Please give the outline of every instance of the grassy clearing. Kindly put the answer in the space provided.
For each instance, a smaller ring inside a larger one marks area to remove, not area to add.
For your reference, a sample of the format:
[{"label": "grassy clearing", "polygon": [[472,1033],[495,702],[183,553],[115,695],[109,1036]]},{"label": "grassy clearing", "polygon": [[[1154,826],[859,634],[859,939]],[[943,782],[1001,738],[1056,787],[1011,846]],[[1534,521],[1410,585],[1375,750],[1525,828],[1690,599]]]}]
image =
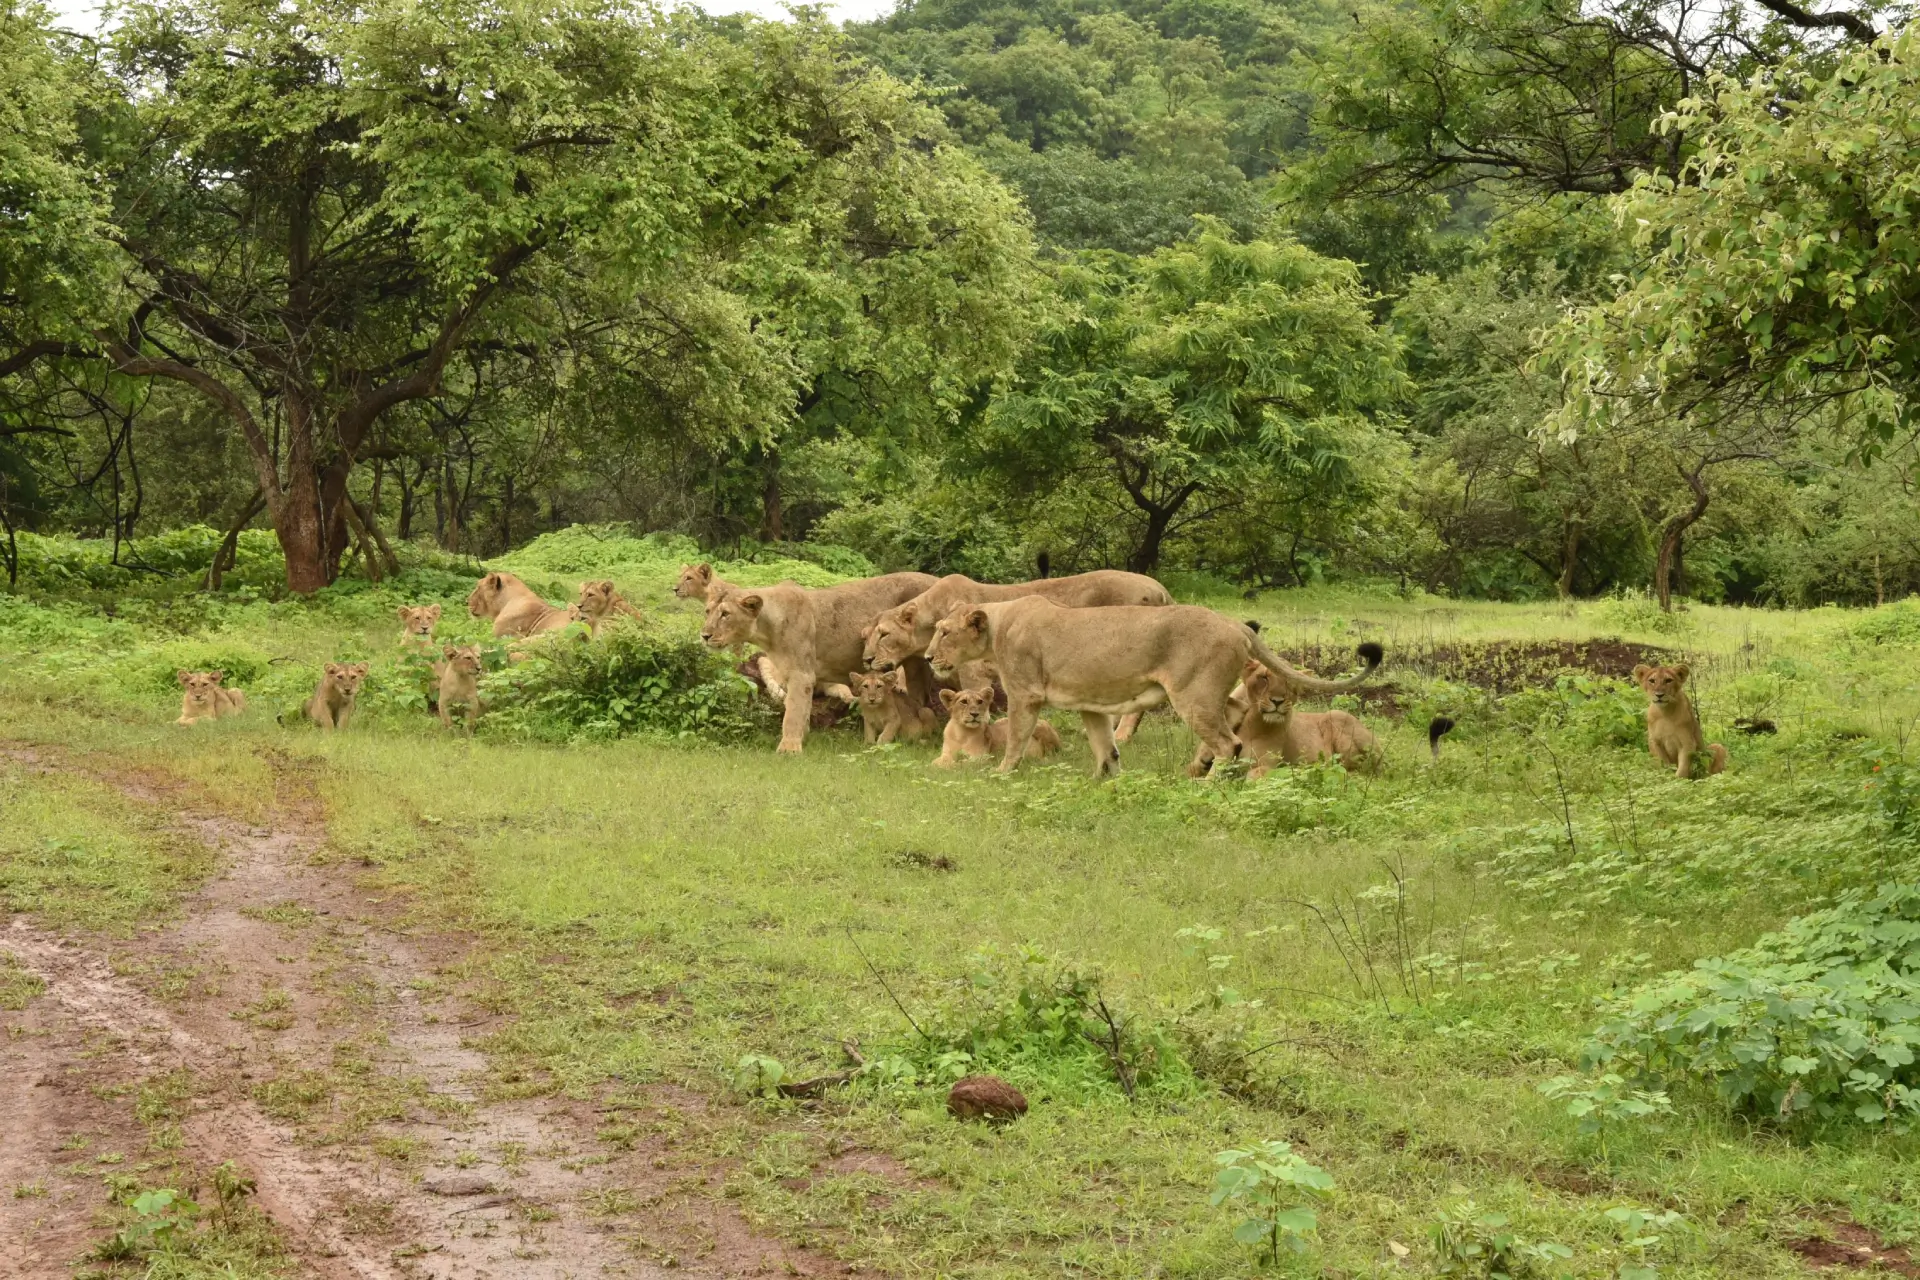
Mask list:
[{"label": "grassy clearing", "polygon": [[[726,1190],[755,1217],[864,1261],[913,1274],[1243,1275],[1272,1269],[1232,1235],[1241,1214],[1208,1204],[1216,1152],[1281,1138],[1335,1177],[1307,1252],[1279,1258],[1283,1274],[1444,1271],[1449,1251],[1504,1231],[1572,1254],[1540,1253],[1539,1274],[1796,1275],[1804,1265],[1789,1245],[1851,1217],[1895,1243],[1920,1239],[1913,1137],[1892,1125],[1783,1123],[1730,1109],[1704,1080],[1666,1080],[1666,1111],[1588,1131],[1541,1084],[1576,1075],[1605,998],[1659,974],[1738,948],[1851,888],[1914,876],[1904,745],[1915,711],[1920,611],[1774,613],[1696,608],[1674,623],[1630,599],[1563,608],[1469,605],[1330,591],[1214,601],[1291,645],[1377,638],[1420,661],[1392,671],[1405,720],[1372,718],[1392,761],[1377,779],[1320,769],[1194,784],[1177,775],[1193,744],[1177,723],[1151,718],[1116,783],[1091,784],[1076,733],[1059,761],[1006,779],[929,771],[933,747],[861,750],[856,728],[816,735],[801,760],[774,759],[764,739],[731,746],[662,735],[561,745],[484,724],[478,741],[446,740],[420,712],[376,699],[357,731],[329,738],[251,718],[176,733],[157,665],[163,646],[228,646],[305,663],[385,650],[392,629],[363,592],[307,606],[252,604],[214,626],[163,635],[146,623],[89,655],[23,644],[0,693],[17,738],[50,737],[189,778],[223,803],[260,808],[273,787],[266,752],[316,762],[336,856],[360,860],[429,922],[477,931],[484,1000],[518,1019],[492,1046],[501,1093],[559,1089],[602,1097],[612,1143],[651,1127],[732,1164]],[[1495,695],[1457,657],[1600,635],[1680,650],[1696,667],[1710,734],[1733,747],[1733,772],[1698,784],[1672,781],[1644,756],[1637,696],[1616,681],[1578,672]],[[773,1059],[790,1079],[839,1069],[842,1041],[857,1041],[873,1068],[819,1105],[750,1098],[733,1087],[743,1058]],[[975,1069],[1002,1073],[1029,1093],[1032,1114],[1004,1131],[960,1127],[943,1113],[944,1084]],[[686,630],[692,611],[665,603],[672,556],[610,559],[623,592]],[[680,1082],[729,1100],[706,1117],[619,1105],[634,1085]],[[1123,1071],[1074,1029],[1092,1000],[1118,1014]],[[1425,764],[1424,717],[1443,710],[1461,721],[1437,768]],[[58,652],[104,692],[87,707],[48,660]],[[1749,738],[1729,731],[1734,715],[1771,718],[1779,733]],[[1679,1214],[1655,1230],[1610,1209]],[[74,627],[118,625],[71,609]]]}]

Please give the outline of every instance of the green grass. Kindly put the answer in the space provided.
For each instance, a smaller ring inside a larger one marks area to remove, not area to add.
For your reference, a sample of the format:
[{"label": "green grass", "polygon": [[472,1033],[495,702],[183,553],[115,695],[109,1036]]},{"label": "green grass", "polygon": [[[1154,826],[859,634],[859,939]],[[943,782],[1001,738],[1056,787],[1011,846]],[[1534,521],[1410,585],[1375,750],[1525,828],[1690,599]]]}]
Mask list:
[{"label": "green grass", "polygon": [[[1209,602],[1263,622],[1277,645],[1379,638],[1422,664],[1394,671],[1407,721],[1374,720],[1391,762],[1378,779],[1320,770],[1193,783],[1178,775],[1193,743],[1175,722],[1151,717],[1116,783],[1092,783],[1076,732],[1057,761],[1007,778],[930,771],[933,746],[862,751],[856,729],[815,735],[801,759],[774,758],[769,743],[544,743],[487,730],[474,742],[445,738],[425,715],[380,705],[344,736],[280,729],[266,716],[175,731],[162,656],[199,645],[261,656],[264,684],[331,655],[387,654],[389,601],[402,587],[308,605],[244,604],[200,627],[60,614],[75,635],[126,628],[92,649],[0,628],[14,663],[0,688],[10,738],[52,742],[188,780],[198,796],[243,813],[264,812],[280,759],[310,765],[326,804],[333,856],[362,862],[424,922],[476,935],[481,998],[517,1018],[490,1046],[500,1093],[561,1089],[617,1104],[638,1084],[681,1082],[722,1100],[705,1116],[610,1112],[609,1142],[652,1125],[729,1166],[726,1191],[755,1219],[858,1260],[915,1275],[1235,1276],[1267,1271],[1207,1199],[1217,1151],[1280,1137],[1337,1179],[1312,1246],[1281,1273],[1363,1275],[1437,1264],[1428,1228],[1468,1203],[1507,1214],[1520,1237],[1571,1247],[1557,1273],[1608,1278],[1637,1259],[1606,1210],[1633,1205],[1684,1214],[1642,1258],[1670,1276],[1803,1275],[1787,1243],[1848,1215],[1897,1241],[1920,1239],[1913,1136],[1856,1125],[1793,1131],[1729,1112],[1706,1085],[1674,1085],[1672,1115],[1621,1127],[1600,1145],[1537,1086],[1571,1072],[1609,992],[1747,942],[1848,887],[1913,876],[1914,844],[1900,833],[1868,759],[1896,760],[1919,705],[1920,613],[1690,609],[1677,625],[1630,601],[1503,607],[1333,590]],[[1444,673],[1439,650],[1598,636],[1669,646],[1695,663],[1710,733],[1733,747],[1734,772],[1699,784],[1674,782],[1644,756],[1633,693],[1595,678],[1495,698]],[[35,884],[29,905],[71,921],[122,922],[165,902],[164,877],[124,901],[85,876],[33,873],[32,855],[69,813],[99,825],[114,807],[91,790],[5,774],[42,813],[0,845],[0,884]],[[1142,1085],[1129,1102],[1102,1053],[1016,1016],[1077,980],[1128,1019]],[[728,1090],[742,1055],[770,1055],[794,1077],[839,1070],[846,1040],[882,1067],[817,1105],[749,1100]],[[956,1125],[943,1111],[945,1082],[978,1068],[1001,1072],[1029,1093],[1031,1114],[1002,1131]],[[672,555],[611,560],[623,592],[691,629],[691,610],[667,603]],[[1424,716],[1442,709],[1462,720],[1438,767],[1425,764]],[[137,868],[138,824],[90,838],[96,857]],[[908,1171],[898,1179],[840,1160],[850,1150],[886,1152]],[[1781,732],[1751,739],[1728,732],[1734,714],[1767,715]],[[591,572],[574,547],[559,572]]]}]

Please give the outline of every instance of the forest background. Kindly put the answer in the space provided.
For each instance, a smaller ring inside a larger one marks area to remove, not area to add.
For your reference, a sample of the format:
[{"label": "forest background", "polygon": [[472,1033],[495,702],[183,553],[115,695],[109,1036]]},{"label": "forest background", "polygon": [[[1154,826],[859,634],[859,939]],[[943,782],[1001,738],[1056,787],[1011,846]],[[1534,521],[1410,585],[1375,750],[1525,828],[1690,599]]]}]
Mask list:
[{"label": "forest background", "polygon": [[1038,0],[924,0],[839,28],[811,9],[782,22],[574,0],[128,4],[96,36],[66,32],[38,5],[0,0],[0,543],[9,582],[32,575],[32,530],[103,538],[134,573],[179,571],[141,556],[141,536],[194,524],[216,583],[244,527],[274,530],[293,592],[394,563],[393,540],[486,557],[576,521],[685,532],[733,557],[847,546],[875,565],[1004,579],[1114,565],[1255,589],[1353,578],[1494,600],[1632,592],[1748,604],[1874,603],[1920,588],[1909,392],[1918,353],[1916,63],[1897,9],[1562,0]]}]

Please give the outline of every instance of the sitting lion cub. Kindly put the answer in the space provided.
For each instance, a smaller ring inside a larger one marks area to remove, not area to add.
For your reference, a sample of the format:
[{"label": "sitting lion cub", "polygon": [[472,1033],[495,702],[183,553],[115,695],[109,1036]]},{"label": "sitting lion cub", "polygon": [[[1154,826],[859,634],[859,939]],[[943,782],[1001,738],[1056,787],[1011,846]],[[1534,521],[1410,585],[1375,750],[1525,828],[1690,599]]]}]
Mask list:
[{"label": "sitting lion cub", "polygon": [[223,688],[224,671],[192,672],[178,669],[177,678],[183,689],[181,712],[176,724],[189,725],[202,720],[210,720],[244,711],[247,698],[241,690]]},{"label": "sitting lion cub", "polygon": [[313,695],[303,709],[303,714],[324,729],[344,729],[354,710],[358,691],[369,671],[369,663],[325,663],[322,678]]},{"label": "sitting lion cub", "polygon": [[457,646],[449,645],[444,648],[444,662],[434,664],[439,677],[437,710],[444,728],[452,729],[451,705],[459,705],[463,709],[465,733],[469,738],[473,734],[475,722],[484,708],[479,695],[478,680],[483,667],[480,651],[476,645]]},{"label": "sitting lion cub", "polygon": [[444,610],[439,603],[425,606],[400,606],[397,611],[403,627],[398,640],[402,647],[425,653],[431,652],[434,646],[434,632]]},{"label": "sitting lion cub", "polygon": [[849,673],[847,686],[833,686],[831,691],[847,690],[849,700],[858,707],[863,720],[865,742],[887,744],[902,736],[909,741],[918,741],[930,734],[937,718],[929,707],[915,705],[909,695],[905,671],[897,669],[890,673],[882,674],[853,671]]},{"label": "sitting lion cub", "polygon": [[1249,661],[1243,669],[1242,686],[1247,705],[1235,729],[1244,754],[1255,762],[1247,777],[1254,780],[1272,771],[1276,755],[1287,765],[1336,757],[1348,771],[1372,767],[1379,761],[1377,742],[1369,730],[1355,717],[1341,709],[1322,713],[1300,713],[1295,710],[1295,692],[1291,685],[1258,662]]},{"label": "sitting lion cub", "polygon": [[[942,688],[938,696],[950,715],[944,734],[942,754],[932,763],[941,767],[952,767],[969,758],[984,758],[1005,752],[1009,732],[1007,720],[992,720],[993,691],[990,687],[956,690]],[[1037,719],[1023,757],[1044,758],[1059,749],[1061,740],[1057,730],[1046,719]]]},{"label": "sitting lion cub", "polygon": [[1696,712],[1683,688],[1691,670],[1684,663],[1669,667],[1640,664],[1633,670],[1633,678],[1649,698],[1647,713],[1647,739],[1650,755],[1663,763],[1674,766],[1677,778],[1690,778],[1695,757],[1703,753],[1708,757],[1707,772],[1715,775],[1725,769],[1728,758],[1726,748],[1720,743],[1707,744]]}]

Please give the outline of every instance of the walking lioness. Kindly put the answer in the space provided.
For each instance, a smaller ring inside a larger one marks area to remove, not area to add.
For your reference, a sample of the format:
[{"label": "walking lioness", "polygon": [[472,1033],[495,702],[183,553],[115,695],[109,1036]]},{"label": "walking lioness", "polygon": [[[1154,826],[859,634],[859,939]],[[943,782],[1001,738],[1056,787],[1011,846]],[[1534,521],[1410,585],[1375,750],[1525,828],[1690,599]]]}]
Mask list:
[{"label": "walking lioness", "polygon": [[1382,659],[1378,644],[1360,646],[1367,670],[1341,681],[1324,680],[1295,669],[1271,652],[1250,628],[1205,608],[1191,606],[1066,608],[1038,596],[958,609],[938,623],[926,655],[937,673],[949,672],[965,661],[990,656],[1009,698],[1009,739],[1000,772],[1009,772],[1018,764],[1041,708],[1049,705],[1081,712],[1098,777],[1117,770],[1118,756],[1112,742],[1111,718],[1168,703],[1201,741],[1188,773],[1203,776],[1217,757],[1232,757],[1237,745],[1228,717],[1228,698],[1249,658],[1302,689],[1335,692],[1359,686]]}]

